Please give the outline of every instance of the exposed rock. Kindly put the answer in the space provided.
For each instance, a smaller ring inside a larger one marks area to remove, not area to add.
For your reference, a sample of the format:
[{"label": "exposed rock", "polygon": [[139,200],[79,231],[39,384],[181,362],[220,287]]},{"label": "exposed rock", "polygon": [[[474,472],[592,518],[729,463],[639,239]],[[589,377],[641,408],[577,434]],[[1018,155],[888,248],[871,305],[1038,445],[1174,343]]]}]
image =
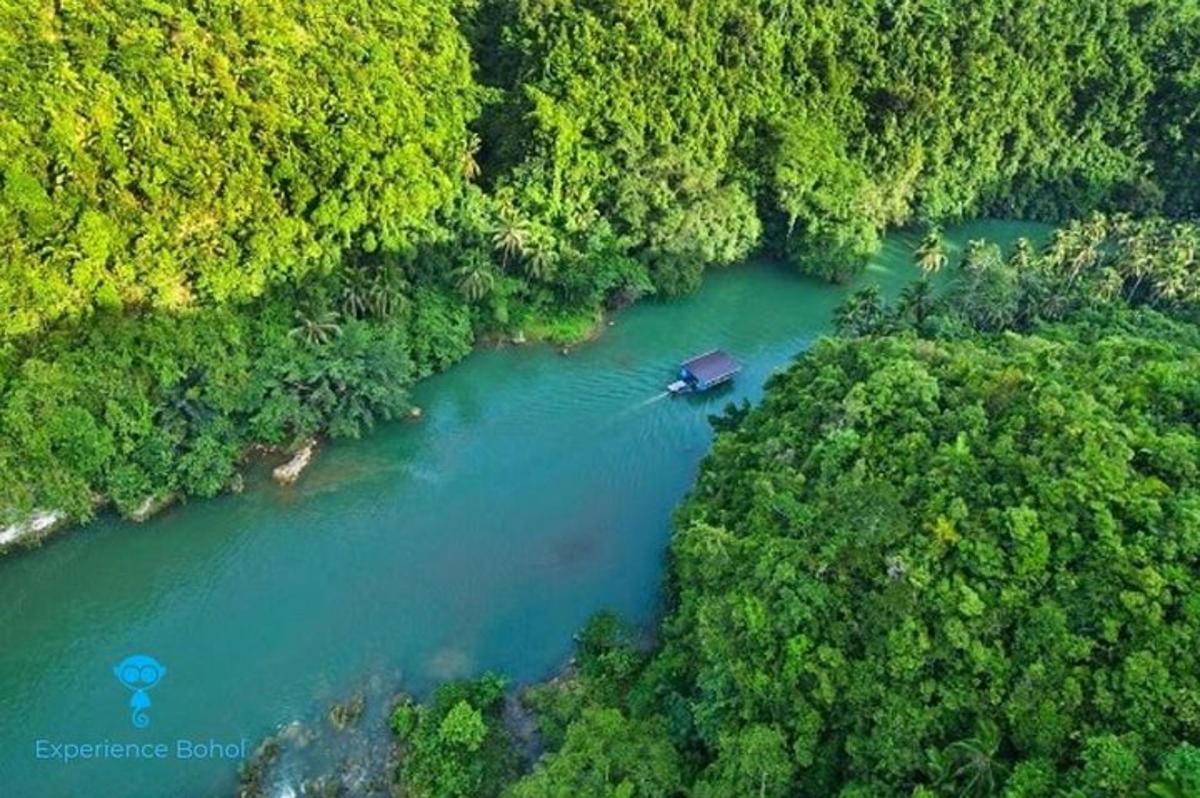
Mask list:
[{"label": "exposed rock", "polygon": [[334,704],[328,713],[328,717],[333,726],[339,730],[344,730],[357,723],[365,709],[365,697],[361,692],[346,701]]},{"label": "exposed rock", "polygon": [[0,528],[0,550],[24,540],[32,539],[51,532],[68,521],[68,517],[65,512],[53,510],[51,511],[37,511],[29,519]]},{"label": "exposed rock", "polygon": [[413,406],[409,411],[409,418],[412,420],[418,420],[422,418],[423,414],[423,410],[418,406]]},{"label": "exposed rock", "polygon": [[511,340],[513,344],[520,345],[525,344],[527,341],[525,334],[523,330],[518,330],[513,336]]},{"label": "exposed rock", "polygon": [[311,743],[317,737],[316,733],[296,719],[281,729],[276,736],[280,740],[301,748],[305,747]]},{"label": "exposed rock", "polygon": [[129,514],[129,519],[138,523],[144,522],[168,506],[174,503],[177,498],[176,494],[171,493],[159,496],[152,495],[147,497],[134,511]]},{"label": "exposed rock", "polygon": [[231,493],[240,494],[245,490],[245,483],[243,474],[240,472],[236,472],[230,480],[227,486],[227,490]]},{"label": "exposed rock", "polygon": [[300,448],[288,462],[275,468],[273,472],[273,477],[276,482],[282,485],[290,485],[296,482],[301,474],[310,463],[317,445],[315,440],[310,439]]}]

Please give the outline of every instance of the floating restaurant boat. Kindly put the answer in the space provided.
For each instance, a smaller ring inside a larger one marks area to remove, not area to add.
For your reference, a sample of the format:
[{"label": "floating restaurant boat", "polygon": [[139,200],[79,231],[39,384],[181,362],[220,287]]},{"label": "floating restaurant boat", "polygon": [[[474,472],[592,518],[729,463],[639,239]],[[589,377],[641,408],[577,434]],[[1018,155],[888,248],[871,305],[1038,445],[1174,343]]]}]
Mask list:
[{"label": "floating restaurant boat", "polygon": [[707,391],[732,379],[741,369],[741,365],[728,354],[719,350],[714,350],[690,359],[681,365],[678,379],[667,386],[668,392],[673,395]]}]

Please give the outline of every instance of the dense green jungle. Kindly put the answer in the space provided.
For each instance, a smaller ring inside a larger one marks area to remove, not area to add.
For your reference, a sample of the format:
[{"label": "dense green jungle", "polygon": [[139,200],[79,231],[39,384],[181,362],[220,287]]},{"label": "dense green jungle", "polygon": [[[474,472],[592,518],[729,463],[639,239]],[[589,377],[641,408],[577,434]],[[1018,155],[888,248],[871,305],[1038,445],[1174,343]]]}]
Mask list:
[{"label": "dense green jungle", "polygon": [[[501,675],[446,683],[423,701],[399,701],[389,718],[395,753],[385,789],[404,796],[1073,796],[1200,796],[1200,53],[1200,7],[1192,0],[372,0],[92,0],[2,0],[0,25],[0,527],[48,510],[83,523],[106,507],[129,517],[157,499],[214,496],[232,488],[244,458],[264,449],[290,451],[312,437],[353,438],[411,410],[410,385],[497,341],[580,345],[622,306],[691,293],[710,270],[761,257],[839,284],[859,277],[888,230],[918,230],[910,287],[891,302],[869,287],[854,292],[836,313],[837,331],[769,381],[764,402],[715,415],[716,442],[675,520],[664,585],[666,608],[652,641],[607,613],[581,630],[572,667],[516,699],[536,729],[536,751],[515,739],[510,689]],[[949,258],[942,228],[984,216],[1053,223],[1051,240],[1004,250],[982,239]],[[242,795],[264,794],[268,747],[242,771]]]}]

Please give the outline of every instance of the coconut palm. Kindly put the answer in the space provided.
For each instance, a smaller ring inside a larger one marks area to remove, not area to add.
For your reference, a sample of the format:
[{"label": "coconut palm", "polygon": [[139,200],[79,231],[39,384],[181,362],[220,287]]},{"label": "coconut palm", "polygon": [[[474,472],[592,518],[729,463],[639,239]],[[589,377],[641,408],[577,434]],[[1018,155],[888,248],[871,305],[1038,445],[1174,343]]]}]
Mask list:
[{"label": "coconut palm", "polygon": [[342,313],[349,318],[363,318],[369,313],[369,296],[373,281],[367,270],[362,268],[349,268],[340,276],[340,297]]},{"label": "coconut palm", "polygon": [[874,285],[869,285],[855,292],[835,309],[835,324],[839,334],[856,337],[874,334],[880,331],[884,322],[884,308],[879,288]]},{"label": "coconut palm", "polygon": [[495,288],[496,277],[488,258],[480,252],[470,252],[464,261],[453,273],[457,288],[466,300],[473,303],[481,301]]},{"label": "coconut palm", "polygon": [[999,747],[999,732],[993,723],[986,721],[980,724],[979,732],[973,737],[953,743],[945,749],[945,763],[954,770],[946,774],[945,781],[954,785],[957,794],[966,798],[970,796],[988,796],[997,792],[1004,779],[1004,768],[997,758]]},{"label": "coconut palm", "polygon": [[1023,272],[1031,268],[1034,264],[1036,255],[1029,239],[1025,237],[1021,237],[1017,239],[1013,253],[1010,257],[1010,264],[1019,272]]},{"label": "coconut palm", "polygon": [[384,320],[392,318],[404,306],[406,299],[404,292],[405,282],[396,269],[392,268],[385,268],[377,272],[372,282],[367,298],[367,307],[373,317]]},{"label": "coconut palm", "polygon": [[402,304],[405,285],[401,272],[393,266],[381,265],[349,269],[341,275],[339,297],[343,317],[361,319],[367,318],[386,319],[391,318]]},{"label": "coconut palm", "polygon": [[551,235],[541,229],[535,229],[531,235],[528,244],[524,264],[526,275],[536,280],[547,280],[553,273],[558,257],[554,241]]},{"label": "coconut palm", "polygon": [[511,206],[502,206],[499,212],[497,224],[492,239],[495,248],[501,253],[503,266],[508,266],[509,259],[524,256],[530,236],[529,226]]},{"label": "coconut palm", "polygon": [[1085,222],[1071,225],[1073,236],[1069,239],[1074,245],[1073,250],[1069,252],[1067,260],[1068,273],[1067,288],[1071,287],[1082,274],[1096,266],[1100,261],[1104,244],[1108,236],[1108,223],[1106,217],[1098,213],[1093,215]]},{"label": "coconut palm", "polygon": [[1158,238],[1138,233],[1138,229],[1134,228],[1124,232],[1118,242],[1121,249],[1120,261],[1123,270],[1125,297],[1128,301],[1137,301],[1141,294],[1142,286],[1147,279],[1153,280],[1157,266],[1155,252]]},{"label": "coconut palm", "polygon": [[911,283],[904,289],[900,297],[898,307],[899,312],[902,316],[912,318],[918,329],[922,328],[933,311],[935,304],[935,299],[931,284],[928,279],[922,278]]},{"label": "coconut palm", "polygon": [[1078,228],[1074,225],[1069,226],[1055,230],[1052,236],[1050,245],[1046,251],[1047,261],[1054,271],[1065,268],[1073,253],[1078,249],[1080,236]]},{"label": "coconut palm", "polygon": [[915,261],[927,276],[938,272],[945,266],[948,260],[945,251],[944,241],[941,229],[933,225],[927,232],[914,252]]},{"label": "coconut palm", "polygon": [[1194,278],[1198,241],[1195,228],[1187,225],[1175,225],[1161,243],[1161,253],[1156,270],[1155,281],[1158,295],[1169,301],[1177,301],[1189,298],[1189,293],[1194,292]]},{"label": "coconut palm", "polygon": [[969,272],[978,272],[987,271],[1001,265],[1001,254],[998,247],[983,239],[976,239],[968,242],[963,262],[963,268]]},{"label": "coconut palm", "polygon": [[466,180],[475,180],[481,176],[482,170],[478,162],[477,157],[481,147],[481,139],[476,133],[470,133],[466,140],[461,161],[461,173]]},{"label": "coconut palm", "polygon": [[341,335],[342,330],[337,322],[338,314],[332,311],[323,311],[310,315],[296,310],[295,317],[298,323],[289,333],[289,337],[300,339],[310,346],[316,346],[325,345],[335,338]]}]

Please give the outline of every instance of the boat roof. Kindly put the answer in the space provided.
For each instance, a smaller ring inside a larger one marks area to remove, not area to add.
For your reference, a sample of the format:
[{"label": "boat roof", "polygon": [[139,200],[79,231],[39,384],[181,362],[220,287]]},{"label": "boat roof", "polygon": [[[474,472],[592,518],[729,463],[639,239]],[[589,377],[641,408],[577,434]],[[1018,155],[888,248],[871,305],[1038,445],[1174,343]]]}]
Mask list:
[{"label": "boat roof", "polygon": [[741,367],[730,355],[720,350],[714,350],[684,362],[682,367],[698,380],[706,383],[729,376],[739,371]]}]

